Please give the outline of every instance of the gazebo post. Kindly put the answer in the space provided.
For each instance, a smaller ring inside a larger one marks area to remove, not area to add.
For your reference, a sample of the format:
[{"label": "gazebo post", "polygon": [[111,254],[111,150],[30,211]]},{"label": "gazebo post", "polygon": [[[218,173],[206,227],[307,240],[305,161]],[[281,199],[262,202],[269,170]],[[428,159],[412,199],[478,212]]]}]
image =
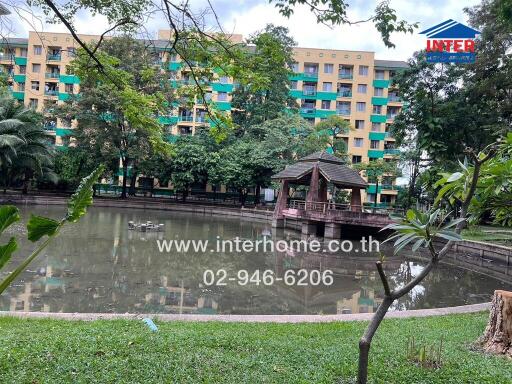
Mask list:
[{"label": "gazebo post", "polygon": [[318,164],[315,164],[312,170],[308,193],[306,199],[306,203],[311,202],[318,202],[319,200],[319,183],[320,181]]},{"label": "gazebo post", "polygon": [[359,188],[352,188],[351,201],[351,211],[362,211],[361,196],[361,189]]},{"label": "gazebo post", "polygon": [[283,210],[287,208],[287,201],[289,193],[289,180],[282,180],[280,189],[273,214],[272,227],[277,228],[284,228],[284,219]]}]

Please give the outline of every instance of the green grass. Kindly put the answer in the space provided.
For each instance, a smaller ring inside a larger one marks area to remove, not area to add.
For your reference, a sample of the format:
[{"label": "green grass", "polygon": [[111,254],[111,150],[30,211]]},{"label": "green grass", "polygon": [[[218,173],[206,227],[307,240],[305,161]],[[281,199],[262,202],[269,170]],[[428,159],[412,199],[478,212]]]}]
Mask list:
[{"label": "green grass", "polygon": [[505,227],[491,226],[482,226],[474,226],[470,228],[463,230],[462,235],[464,239],[491,243],[508,246],[512,246],[512,228]]},{"label": "green grass", "polygon": [[[0,318],[0,383],[262,383],[341,383],[353,379],[356,373],[358,340],[365,326],[362,322],[311,324],[194,323],[190,322],[157,323],[160,331],[152,334],[141,321],[129,320],[82,322],[55,320],[23,320],[12,318]],[[470,346],[483,332],[488,314],[477,314],[415,319],[386,320],[375,339],[371,353],[370,374],[372,383],[512,383],[512,362],[501,357],[487,356],[476,351]],[[443,368],[436,370],[419,368],[405,359],[407,337],[415,335],[417,342],[436,343],[444,336]]]}]

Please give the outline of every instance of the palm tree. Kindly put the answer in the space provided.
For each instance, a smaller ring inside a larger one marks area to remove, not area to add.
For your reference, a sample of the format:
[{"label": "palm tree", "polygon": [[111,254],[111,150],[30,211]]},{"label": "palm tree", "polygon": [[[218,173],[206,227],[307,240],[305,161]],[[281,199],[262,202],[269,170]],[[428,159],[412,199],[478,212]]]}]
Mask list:
[{"label": "palm tree", "polygon": [[16,181],[21,181],[23,185],[23,193],[27,193],[30,180],[34,177],[45,177],[55,182],[56,176],[51,170],[53,154],[53,149],[50,143],[49,136],[42,127],[42,115],[26,107],[9,97],[0,97],[0,167],[2,171],[4,188]]}]

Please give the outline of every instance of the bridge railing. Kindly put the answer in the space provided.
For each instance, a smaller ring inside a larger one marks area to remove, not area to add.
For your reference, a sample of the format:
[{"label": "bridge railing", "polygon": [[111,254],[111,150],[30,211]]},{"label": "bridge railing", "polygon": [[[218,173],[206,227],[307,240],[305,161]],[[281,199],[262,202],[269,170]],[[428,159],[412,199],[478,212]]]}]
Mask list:
[{"label": "bridge railing", "polygon": [[388,207],[369,207],[360,205],[340,204],[329,202],[309,202],[302,200],[290,200],[287,208],[308,211],[312,211],[327,214],[336,214],[337,212],[348,211],[370,213],[387,215],[391,213],[403,214],[403,210],[398,208]]}]

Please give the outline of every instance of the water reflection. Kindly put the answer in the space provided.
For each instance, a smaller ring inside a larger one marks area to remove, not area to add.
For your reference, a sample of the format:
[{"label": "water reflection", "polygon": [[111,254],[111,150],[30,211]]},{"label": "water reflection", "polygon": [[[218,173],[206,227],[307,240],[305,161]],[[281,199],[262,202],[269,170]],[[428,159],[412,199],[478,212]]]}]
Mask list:
[{"label": "water reflection", "polygon": [[[156,238],[177,239],[229,239],[238,236],[250,239],[259,239],[272,233],[266,223],[257,223],[236,219],[222,219],[217,217],[167,212],[93,208],[81,223],[64,229],[58,240],[47,249],[0,299],[0,310],[63,312],[125,312],[235,314],[321,314],[373,312],[381,302],[382,288],[374,265],[377,255],[345,254],[327,256],[323,254],[271,253],[158,253]],[[501,268],[484,268],[485,275],[459,267],[460,260],[449,260],[452,265],[444,265],[433,273],[419,286],[395,305],[394,310],[438,307],[482,302],[488,300],[494,289],[512,289],[510,282],[511,271]],[[281,281],[269,286],[249,284],[243,287],[232,281],[226,286],[204,286],[203,271],[225,269],[230,276],[236,276],[238,270],[273,270],[277,276],[283,276],[287,269],[333,270],[335,282],[330,286],[287,286]],[[381,249],[387,256],[385,269],[393,286],[403,285],[421,271],[422,261],[393,257],[389,249]],[[127,230],[129,220],[165,223],[165,232],[141,233]],[[64,209],[56,207],[47,208],[31,207],[41,214],[58,217]],[[14,260],[18,261],[32,249],[34,245],[24,242]],[[294,237],[295,232],[271,234],[275,236]],[[28,212],[23,210],[23,218],[28,217]],[[463,257],[466,266],[470,259]]]}]

